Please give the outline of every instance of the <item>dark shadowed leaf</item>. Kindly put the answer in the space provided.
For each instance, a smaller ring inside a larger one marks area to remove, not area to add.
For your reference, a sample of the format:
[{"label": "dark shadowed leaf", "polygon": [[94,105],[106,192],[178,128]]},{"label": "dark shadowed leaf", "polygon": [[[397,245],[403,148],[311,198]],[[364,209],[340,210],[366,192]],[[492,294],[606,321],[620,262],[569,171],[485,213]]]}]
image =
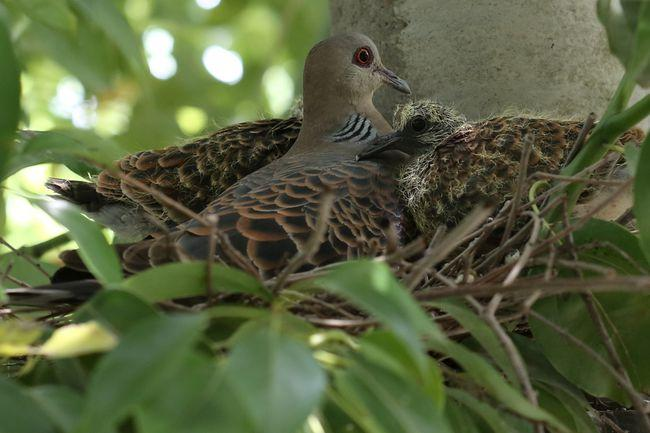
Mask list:
[{"label": "dark shadowed leaf", "polygon": [[197,315],[172,317],[168,316],[154,317],[140,323],[123,336],[115,350],[103,357],[93,371],[88,387],[83,413],[75,432],[99,433],[99,429],[112,426],[143,400],[164,389],[177,367],[186,357],[188,352],[198,338],[205,324],[204,317]]},{"label": "dark shadowed leaf", "polygon": [[4,178],[4,174],[8,157],[13,153],[14,146],[12,140],[16,130],[20,114],[20,90],[19,69],[8,30],[5,26],[5,22],[0,19],[0,84],[0,126],[0,154],[2,154],[0,161],[0,180]]},{"label": "dark shadowed leaf", "polygon": [[74,318],[75,322],[80,323],[92,320],[96,320],[102,323],[118,333],[123,334],[138,324],[143,321],[159,315],[152,306],[136,296],[121,290],[104,290],[74,313]]},{"label": "dark shadowed leaf", "polygon": [[511,363],[502,345],[495,334],[486,323],[475,313],[459,301],[455,300],[449,300],[447,301],[436,302],[431,304],[450,314],[466,330],[473,336],[478,343],[482,346],[495,362],[508,377],[513,384],[519,384],[518,380]]},{"label": "dark shadowed leaf", "polygon": [[508,415],[501,411],[478,399],[474,396],[466,391],[459,389],[448,389],[448,393],[451,400],[462,406],[473,413],[484,421],[489,427],[492,432],[497,433],[517,433],[532,432],[532,428],[530,424],[524,426],[521,422],[517,423],[513,422],[513,417]]},{"label": "dark shadowed leaf", "polygon": [[[153,268],[135,275],[125,280],[122,285],[124,289],[150,302],[207,295],[207,262],[198,262],[172,263]],[[270,299],[270,294],[256,278],[240,270],[221,265],[213,265],[212,284],[215,292],[236,293],[244,293],[258,296],[264,299]]]},{"label": "dark shadowed leaf", "polygon": [[638,164],[638,169],[634,187],[634,213],[636,217],[638,229],[639,229],[642,248],[648,261],[650,261],[650,134],[649,132],[642,146]]},{"label": "dark shadowed leaf", "polygon": [[41,407],[18,385],[9,379],[0,376],[0,433],[55,433],[54,427]]},{"label": "dark shadowed leaf", "polygon": [[216,432],[251,433],[255,432],[250,419],[224,378],[223,369],[219,368],[216,362],[205,356],[191,352],[173,375],[175,385],[143,402],[135,414],[140,431],[162,433],[191,433]]},{"label": "dark shadowed leaf", "polygon": [[[623,362],[637,388],[646,392],[650,390],[650,371],[647,367],[647,361],[650,357],[650,347],[646,333],[638,331],[650,327],[650,317],[647,313],[650,308],[650,296],[624,293],[597,294],[600,312],[605,315],[605,320]],[[607,371],[589,355],[566,340],[537,320],[530,319],[531,328],[544,353],[554,367],[573,383],[593,395],[610,398],[622,402],[627,402],[627,397]],[[580,296],[573,295],[545,299],[537,303],[535,310],[546,318],[568,331],[600,354],[603,359],[609,359],[606,351]]]},{"label": "dark shadowed leaf", "polygon": [[34,400],[37,401],[43,410],[54,424],[62,431],[70,432],[76,424],[80,415],[83,404],[83,399],[82,395],[70,388],[64,386],[52,385],[42,385],[30,388],[29,393]]},{"label": "dark shadowed leaf", "polygon": [[627,229],[617,223],[595,219],[591,219],[580,229],[573,233],[576,245],[592,245],[591,248],[583,250],[580,254],[581,258],[613,268],[619,273],[632,274],[639,274],[642,269],[650,270],[650,266],[640,246],[639,238],[631,234]]},{"label": "dark shadowed leaf", "polygon": [[85,217],[77,207],[63,200],[50,200],[34,198],[30,198],[31,202],[43,210],[51,217],[70,231],[70,236],[78,245],[81,258],[92,274],[100,281],[107,284],[120,282],[122,278],[121,267],[115,250],[109,245],[100,228],[97,224]]},{"label": "dark shadowed leaf", "polygon": [[277,323],[282,317],[275,317],[260,326],[250,327],[238,337],[232,348],[228,362],[225,368],[226,380],[247,412],[255,427],[255,432],[276,433],[295,432],[318,406],[323,396],[326,384],[325,374],[314,358],[309,348],[302,342],[281,332]]}]

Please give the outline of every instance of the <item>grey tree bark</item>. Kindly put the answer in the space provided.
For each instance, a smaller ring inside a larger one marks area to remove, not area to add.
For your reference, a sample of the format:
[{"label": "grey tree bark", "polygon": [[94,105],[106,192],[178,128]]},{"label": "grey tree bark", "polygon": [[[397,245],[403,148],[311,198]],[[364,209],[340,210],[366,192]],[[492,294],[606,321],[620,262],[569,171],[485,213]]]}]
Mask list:
[{"label": "grey tree bark", "polygon": [[[624,71],[618,60],[609,53],[605,33],[596,17],[595,0],[331,0],[332,32],[357,31],[367,34],[377,42],[385,63],[409,81],[415,98],[432,98],[455,107],[472,119],[510,111],[522,111],[562,117],[585,117],[593,111],[601,115]],[[388,118],[393,106],[405,98],[383,88],[376,96],[376,103]]]}]

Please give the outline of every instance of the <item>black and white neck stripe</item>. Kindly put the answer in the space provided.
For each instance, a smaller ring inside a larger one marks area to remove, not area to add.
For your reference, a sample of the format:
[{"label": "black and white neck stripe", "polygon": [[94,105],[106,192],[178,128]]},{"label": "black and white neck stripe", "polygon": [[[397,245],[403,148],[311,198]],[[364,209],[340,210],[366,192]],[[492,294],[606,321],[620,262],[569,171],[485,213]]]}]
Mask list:
[{"label": "black and white neck stripe", "polygon": [[333,142],[345,142],[350,141],[358,143],[364,143],[374,139],[377,135],[377,131],[372,124],[371,121],[359,114],[354,114],[349,117],[344,126],[332,135],[331,138]]}]

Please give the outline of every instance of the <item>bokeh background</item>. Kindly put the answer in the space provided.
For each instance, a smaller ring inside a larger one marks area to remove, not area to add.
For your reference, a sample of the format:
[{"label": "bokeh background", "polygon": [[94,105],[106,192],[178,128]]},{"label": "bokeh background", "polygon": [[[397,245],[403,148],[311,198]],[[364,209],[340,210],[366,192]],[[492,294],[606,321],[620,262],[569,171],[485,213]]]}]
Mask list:
[{"label": "bokeh background", "polygon": [[[84,129],[104,140],[113,140],[129,151],[170,146],[235,122],[288,115],[301,91],[302,63],[310,47],[329,33],[328,0],[125,0],[109,2],[90,0],[0,0],[0,18],[9,24],[23,73],[21,77],[23,118],[20,127],[25,130]],[[5,208],[0,219],[0,232],[15,247],[41,242],[66,231],[22,197],[26,193],[46,194],[43,184],[48,176],[79,178],[63,165],[43,164],[25,169],[12,176],[4,185]]]}]

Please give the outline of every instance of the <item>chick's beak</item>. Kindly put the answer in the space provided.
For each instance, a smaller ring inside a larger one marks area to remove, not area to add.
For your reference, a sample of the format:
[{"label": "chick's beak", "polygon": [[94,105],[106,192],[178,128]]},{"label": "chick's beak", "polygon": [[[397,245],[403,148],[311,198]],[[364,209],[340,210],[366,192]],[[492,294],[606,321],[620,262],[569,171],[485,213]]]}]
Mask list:
[{"label": "chick's beak", "polygon": [[381,64],[376,71],[383,81],[390,86],[402,93],[411,94],[411,90],[407,82],[398,76],[393,72],[382,65]]},{"label": "chick's beak", "polygon": [[397,151],[392,153],[398,153],[404,156],[412,156],[414,149],[410,146],[408,144],[401,133],[397,131],[392,133],[381,136],[375,139],[356,156],[357,161],[371,159],[391,151]]}]

